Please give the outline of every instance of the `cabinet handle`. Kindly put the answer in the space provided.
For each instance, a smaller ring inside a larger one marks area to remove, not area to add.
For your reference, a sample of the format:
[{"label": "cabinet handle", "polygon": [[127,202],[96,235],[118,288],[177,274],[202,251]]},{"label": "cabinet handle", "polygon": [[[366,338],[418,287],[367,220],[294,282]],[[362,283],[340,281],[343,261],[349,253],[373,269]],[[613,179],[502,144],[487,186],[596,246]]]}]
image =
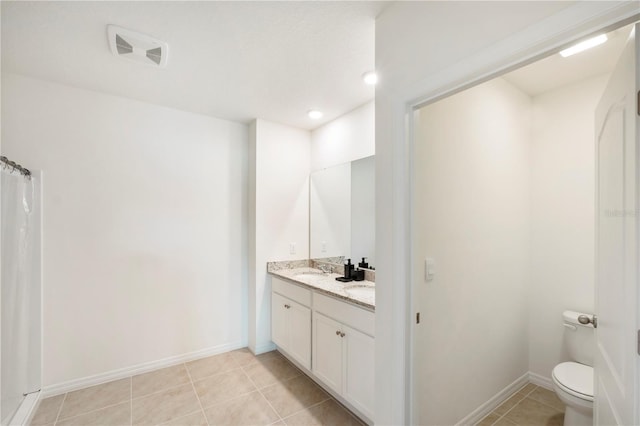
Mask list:
[{"label": "cabinet handle", "polygon": [[288,309],[292,306],[286,304],[283,306],[287,309]]},{"label": "cabinet handle", "polygon": [[340,334],[340,337],[344,337],[345,335],[344,331],[343,333],[342,331]]},{"label": "cabinet handle", "polygon": [[336,331],[336,335],[340,336],[340,331],[338,331],[340,330]]}]

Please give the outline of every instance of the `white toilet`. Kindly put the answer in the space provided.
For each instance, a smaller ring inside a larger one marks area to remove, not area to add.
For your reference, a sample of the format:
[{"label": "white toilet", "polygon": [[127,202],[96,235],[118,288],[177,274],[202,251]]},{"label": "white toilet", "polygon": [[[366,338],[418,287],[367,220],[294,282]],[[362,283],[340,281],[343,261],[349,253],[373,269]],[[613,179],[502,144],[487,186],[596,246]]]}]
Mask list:
[{"label": "white toilet", "polygon": [[566,340],[570,356],[575,361],[559,363],[552,371],[553,387],[558,397],[566,405],[564,421],[564,426],[593,426],[593,406],[594,384],[593,359],[595,348],[595,339],[594,328],[591,322],[584,324],[579,321],[579,317],[583,315],[592,320],[592,315],[569,311],[564,311],[563,316]]}]

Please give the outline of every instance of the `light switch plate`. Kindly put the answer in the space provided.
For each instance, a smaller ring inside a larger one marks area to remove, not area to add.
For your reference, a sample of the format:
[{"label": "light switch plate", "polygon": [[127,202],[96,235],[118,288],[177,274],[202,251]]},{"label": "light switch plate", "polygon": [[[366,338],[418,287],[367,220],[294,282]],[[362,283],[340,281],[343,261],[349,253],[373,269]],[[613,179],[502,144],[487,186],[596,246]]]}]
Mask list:
[{"label": "light switch plate", "polygon": [[291,255],[296,254],[296,243],[292,242],[290,244],[290,253]]},{"label": "light switch plate", "polygon": [[434,280],[436,271],[435,270],[435,260],[432,258],[426,258],[425,261],[425,282],[429,282]]}]

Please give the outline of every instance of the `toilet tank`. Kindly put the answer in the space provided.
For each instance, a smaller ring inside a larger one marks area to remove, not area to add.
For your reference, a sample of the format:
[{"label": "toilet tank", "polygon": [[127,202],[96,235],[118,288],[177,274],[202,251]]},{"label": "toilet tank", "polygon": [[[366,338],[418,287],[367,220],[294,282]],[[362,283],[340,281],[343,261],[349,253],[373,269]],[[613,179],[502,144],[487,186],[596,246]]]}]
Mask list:
[{"label": "toilet tank", "polygon": [[590,366],[594,366],[595,340],[595,330],[592,324],[581,324],[578,320],[579,315],[585,315],[592,319],[592,315],[573,311],[563,311],[563,321],[565,329],[564,340],[571,358],[575,361],[582,364]]}]

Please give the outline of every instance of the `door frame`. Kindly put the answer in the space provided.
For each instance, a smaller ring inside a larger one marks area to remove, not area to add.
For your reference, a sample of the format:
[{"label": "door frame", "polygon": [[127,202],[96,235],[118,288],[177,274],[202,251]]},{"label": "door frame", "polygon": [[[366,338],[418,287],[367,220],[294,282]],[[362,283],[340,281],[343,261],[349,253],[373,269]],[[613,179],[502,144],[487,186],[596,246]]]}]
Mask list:
[{"label": "door frame", "polygon": [[[384,406],[382,416],[376,413],[376,422],[406,424],[414,424],[413,373],[414,312],[412,303],[414,274],[412,226],[413,222],[414,166],[413,162],[415,113],[419,108],[450,96],[556,53],[580,40],[600,32],[607,32],[639,20],[640,14],[635,2],[622,2],[602,3],[580,2],[454,65],[385,97],[383,107],[389,111],[389,116],[382,118],[390,123],[383,129],[390,140],[395,141],[392,151],[393,178],[391,186],[393,193],[391,244],[384,248],[378,241],[377,252],[388,255],[390,268],[389,276],[401,285],[385,291],[381,285],[378,304],[384,315],[376,315],[376,330],[386,333],[376,337],[376,360],[386,360],[385,365],[376,364],[377,407]],[[396,392],[389,401],[387,385]],[[390,226],[387,222],[376,224],[377,229]],[[377,114],[376,135],[380,129]],[[393,349],[391,354],[386,353],[390,344]],[[636,386],[640,386],[640,377],[636,377]],[[383,275],[380,266],[378,274]]]}]

